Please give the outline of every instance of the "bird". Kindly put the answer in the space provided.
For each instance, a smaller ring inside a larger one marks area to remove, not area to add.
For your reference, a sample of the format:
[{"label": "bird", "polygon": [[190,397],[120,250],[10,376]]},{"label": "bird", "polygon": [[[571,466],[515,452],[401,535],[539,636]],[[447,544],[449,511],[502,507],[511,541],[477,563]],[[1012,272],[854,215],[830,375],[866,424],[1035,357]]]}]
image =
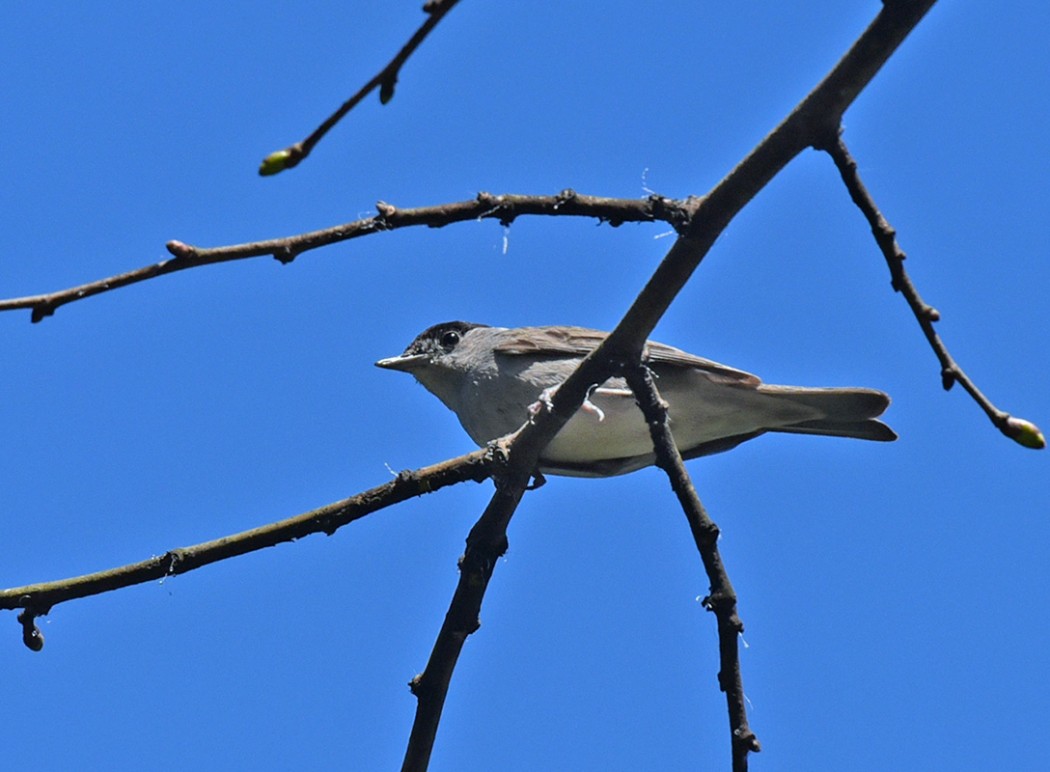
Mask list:
[{"label": "bird", "polygon": [[[480,446],[518,430],[571,374],[586,355],[602,343],[609,333],[576,326],[499,327],[462,321],[450,321],[431,326],[415,337],[402,354],[375,362],[379,368],[407,372],[453,411],[472,440]],[[870,388],[816,388],[765,384],[756,376],[658,342],[646,341],[642,355],[668,408],[670,429],[682,458],[689,459],[725,451],[767,432],[837,436],[889,442],[898,437],[890,427],[876,419],[891,403],[886,393]],[[614,376],[590,391],[587,400],[542,451],[537,465],[540,473],[579,477],[607,477],[625,474],[652,465],[656,461],[649,429],[624,378]]]}]

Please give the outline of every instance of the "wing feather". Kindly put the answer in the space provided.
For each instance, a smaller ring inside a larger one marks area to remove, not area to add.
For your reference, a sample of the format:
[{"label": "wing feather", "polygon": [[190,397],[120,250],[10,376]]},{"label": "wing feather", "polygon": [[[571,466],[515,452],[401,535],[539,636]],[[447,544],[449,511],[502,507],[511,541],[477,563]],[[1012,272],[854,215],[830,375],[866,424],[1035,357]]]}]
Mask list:
[{"label": "wing feather", "polygon": [[[588,354],[604,341],[608,333],[586,328],[566,326],[521,328],[518,334],[503,341],[494,349],[497,353],[508,356],[544,356],[554,358],[579,358]],[[757,386],[761,381],[757,376],[710,360],[695,356],[677,348],[656,342],[648,341],[644,353],[645,362],[655,367],[663,366],[699,370],[715,380],[745,386]]]}]

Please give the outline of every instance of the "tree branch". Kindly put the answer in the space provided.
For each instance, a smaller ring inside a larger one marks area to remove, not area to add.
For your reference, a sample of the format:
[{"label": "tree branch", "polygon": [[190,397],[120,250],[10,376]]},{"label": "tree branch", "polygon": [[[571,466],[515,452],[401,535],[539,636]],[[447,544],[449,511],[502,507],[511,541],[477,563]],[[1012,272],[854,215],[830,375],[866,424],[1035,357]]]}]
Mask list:
[{"label": "tree branch", "polygon": [[747,753],[762,750],[758,740],[748,723],[737,641],[745,628],[737,612],[737,597],[717,547],[719,530],[702,505],[673,438],[668,419],[668,405],[660,396],[649,369],[644,363],[632,362],[624,367],[623,373],[648,424],[653,441],[657,466],[665,471],[686,517],[710,583],[709,595],[703,599],[704,608],[716,614],[720,657],[719,684],[726,697],[730,721],[733,770],[747,770]]},{"label": "tree branch", "polygon": [[643,291],[602,347],[624,353],[639,352],[656,323],[733,217],[785,166],[806,147],[824,145],[826,137],[834,136],[844,112],[932,6],[936,0],[887,0],[879,14],[829,73],[792,111],[787,118],[764,139],[706,196],[700,199],[687,228],[654,273]]},{"label": "tree branch", "polygon": [[[452,674],[467,637],[480,627],[480,610],[483,598],[498,558],[504,554],[508,546],[507,528],[529,481],[535,458],[531,462],[519,451],[518,458],[512,464],[507,456],[502,456],[506,466],[495,474],[496,490],[487,507],[468,535],[465,552],[459,562],[460,575],[454,594],[424,671],[411,680],[409,687],[417,699],[417,708],[402,768],[403,772],[422,772],[427,769]],[[504,452],[508,446],[502,441],[492,446]],[[501,457],[498,450],[493,456]]]},{"label": "tree branch", "polygon": [[242,555],[316,533],[331,535],[341,527],[362,517],[410,498],[468,480],[481,481],[492,475],[492,460],[489,450],[482,450],[410,472],[404,470],[392,481],[338,502],[277,522],[189,547],[170,550],[148,560],[78,577],[0,590],[0,609],[25,609],[18,619],[23,625],[23,639],[31,649],[41,650],[44,638],[33,624],[34,617],[45,615],[59,603],[185,573],[218,561]]},{"label": "tree branch", "polygon": [[939,311],[924,302],[904,266],[906,255],[896,240],[896,232],[884,217],[859,175],[857,164],[838,131],[834,141],[822,147],[832,158],[854,203],[859,208],[871,227],[875,240],[883,254],[890,271],[892,288],[903,295],[912,311],[930,346],[940,362],[943,388],[948,391],[958,381],[1003,434],[1024,447],[1039,449],[1045,448],[1045,439],[1036,425],[999,409],[982,393],[952,356],[934,328],[934,323],[940,320]]},{"label": "tree branch", "polygon": [[427,0],[422,10],[430,16],[390,62],[305,139],[286,148],[270,154],[260,163],[259,176],[269,176],[294,167],[307,157],[314,147],[343,117],[376,88],[380,88],[380,101],[384,106],[393,98],[396,84],[402,66],[426,37],[459,0]]},{"label": "tree branch", "polygon": [[506,226],[522,215],[592,217],[616,227],[626,222],[668,222],[679,232],[687,226],[696,201],[692,199],[680,201],[656,195],[643,199],[623,199],[581,195],[569,188],[554,196],[498,195],[482,192],[472,200],[402,210],[384,202],[376,203],[377,215],[324,229],[281,238],[210,248],[196,247],[174,240],[165,245],[174,258],[117,275],[51,293],[0,300],[0,312],[31,308],[31,321],[35,323],[53,314],[56,309],[68,303],[175,272],[207,265],[270,255],[283,264],[290,263],[301,253],[355,238],[411,226],[443,227],[452,223],[493,218]]}]

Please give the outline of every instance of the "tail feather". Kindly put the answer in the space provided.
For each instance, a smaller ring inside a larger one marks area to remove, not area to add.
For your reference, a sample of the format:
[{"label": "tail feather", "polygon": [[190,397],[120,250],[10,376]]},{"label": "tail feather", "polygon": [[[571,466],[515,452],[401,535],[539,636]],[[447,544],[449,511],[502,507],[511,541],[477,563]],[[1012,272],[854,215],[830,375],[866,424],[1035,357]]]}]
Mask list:
[{"label": "tail feather", "polygon": [[897,439],[897,434],[887,425],[877,420],[871,419],[856,421],[846,421],[829,419],[811,420],[777,428],[772,430],[777,432],[822,435],[845,437],[877,441],[892,441]]},{"label": "tail feather", "polygon": [[769,429],[779,432],[838,436],[879,441],[891,441],[897,438],[896,433],[888,426],[875,418],[883,413],[890,403],[888,395],[878,390],[859,388],[803,388],[761,385],[759,391],[770,396],[776,396],[819,412],[823,417],[799,421]]}]

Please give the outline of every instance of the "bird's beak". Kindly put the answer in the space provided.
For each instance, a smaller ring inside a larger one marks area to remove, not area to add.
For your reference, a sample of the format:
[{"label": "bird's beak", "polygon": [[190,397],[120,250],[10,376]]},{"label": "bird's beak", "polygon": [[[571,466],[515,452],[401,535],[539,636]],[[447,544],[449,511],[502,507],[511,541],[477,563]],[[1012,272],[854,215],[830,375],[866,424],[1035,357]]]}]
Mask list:
[{"label": "bird's beak", "polygon": [[417,368],[426,364],[427,357],[423,354],[407,355],[403,354],[398,356],[379,360],[374,364],[378,367],[386,369],[410,372]]}]

